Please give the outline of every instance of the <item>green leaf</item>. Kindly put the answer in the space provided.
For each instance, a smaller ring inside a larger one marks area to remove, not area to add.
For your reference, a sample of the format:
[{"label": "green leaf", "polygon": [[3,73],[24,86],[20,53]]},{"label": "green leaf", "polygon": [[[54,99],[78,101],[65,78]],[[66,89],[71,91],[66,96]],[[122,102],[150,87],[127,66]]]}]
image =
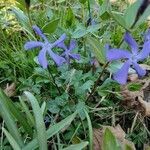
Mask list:
[{"label": "green leaf", "polygon": [[94,32],[95,32],[101,28],[101,25],[99,24],[95,24],[97,25],[92,25],[87,28],[87,32],[93,33]]},{"label": "green leaf", "polygon": [[41,108],[42,114],[44,114],[46,107],[46,103],[45,100],[42,104]]},{"label": "green leaf", "polygon": [[47,142],[46,131],[43,117],[42,112],[37,100],[36,99],[31,93],[26,91],[27,92],[24,92],[27,97],[31,103],[33,111],[35,117],[36,127],[37,132],[37,136],[39,147],[39,149],[43,150],[47,150]]},{"label": "green leaf", "polygon": [[33,118],[32,114],[31,114],[29,109],[27,105],[25,103],[23,97],[19,97],[20,102],[22,106],[22,109],[25,113],[29,122],[29,123],[32,128],[35,124],[34,118]]},{"label": "green leaf", "polygon": [[13,13],[15,14],[16,18],[20,24],[21,26],[22,27],[30,34],[32,35],[32,32],[30,23],[29,19],[25,14],[23,11],[18,8],[13,7],[12,10]]},{"label": "green leaf", "polygon": [[129,83],[127,87],[129,91],[140,91],[140,89],[141,89],[143,85],[140,83],[130,83],[130,85]]},{"label": "green leaf", "polygon": [[13,116],[12,118],[12,113],[11,113],[9,105],[8,105],[6,96],[2,90],[0,88],[0,114],[3,119],[4,120],[7,127],[10,133],[13,137],[15,140],[15,142],[16,140],[21,148],[23,145],[24,145],[19,133],[18,129],[16,125]]},{"label": "green leaf", "polygon": [[109,13],[110,9],[110,4],[109,0],[105,0],[100,7],[100,17],[102,17],[105,13]]},{"label": "green leaf", "polygon": [[25,8],[25,0],[15,0],[22,6],[20,7]]},{"label": "green leaf", "polygon": [[87,120],[89,131],[89,150],[93,150],[93,130],[91,120],[89,115],[87,111],[84,109],[84,110]]},{"label": "green leaf", "polygon": [[43,27],[43,31],[46,33],[51,33],[55,32],[55,31],[57,28],[59,21],[59,19],[54,19],[56,20],[53,20],[48,23]]},{"label": "green leaf", "polygon": [[17,142],[5,128],[2,128],[2,129],[8,140],[14,150],[21,150],[21,149],[18,143]]},{"label": "green leaf", "polygon": [[19,111],[19,110],[16,106],[5,94],[1,93],[6,102],[8,106],[10,111],[12,114],[18,121],[22,126],[27,133],[31,136],[32,136],[33,132],[32,133],[32,129],[30,125],[26,120],[26,118],[25,118],[23,113]]},{"label": "green leaf", "polygon": [[108,13],[107,11],[101,15],[101,19],[103,20],[107,20],[111,17],[110,14],[111,13]]},{"label": "green leaf", "polygon": [[143,15],[140,17],[135,26],[136,27],[137,27],[144,22],[145,22],[150,14],[150,5],[145,11]]},{"label": "green leaf", "polygon": [[74,24],[75,18],[75,17],[71,8],[70,6],[67,10],[65,17],[66,19],[65,18],[66,22],[66,27],[68,27],[68,28],[72,26]]},{"label": "green leaf", "polygon": [[[74,119],[77,113],[76,112],[66,118],[60,122],[52,126],[46,131],[47,139],[51,138],[52,136],[56,134],[65,127],[69,125],[70,125],[70,124]],[[37,148],[38,146],[37,147],[38,141],[36,137],[35,139],[34,139],[23,148],[22,150],[28,150]]]},{"label": "green leaf", "polygon": [[72,38],[77,38],[75,39],[80,38],[84,36],[88,33],[85,27],[81,26],[77,27],[77,28],[72,34]]},{"label": "green leaf", "polygon": [[105,64],[106,63],[104,51],[104,47],[99,43],[101,42],[92,37],[88,37],[87,39],[87,43],[89,43],[90,44],[93,51],[95,55],[95,56],[100,63]]},{"label": "green leaf", "polygon": [[67,0],[58,0],[57,3],[59,4],[65,2]]},{"label": "green leaf", "polygon": [[124,150],[134,150],[130,145],[126,144],[125,143],[125,147]]},{"label": "green leaf", "polygon": [[87,0],[80,0],[78,1],[82,4],[85,4]]},{"label": "green leaf", "polygon": [[88,144],[88,142],[81,142],[81,143],[68,146],[67,148],[63,148],[62,150],[81,150],[87,146]]},{"label": "green leaf", "polygon": [[80,96],[80,95],[84,96],[83,95],[87,93],[87,92],[91,87],[94,83],[92,80],[89,80],[87,81],[81,86],[76,89],[74,90],[76,90],[76,94]]},{"label": "green leaf", "polygon": [[103,139],[103,145],[102,149],[105,150],[120,150],[120,148],[117,142],[115,137],[112,133],[107,127],[105,130],[105,131]]},{"label": "green leaf", "polygon": [[126,27],[129,28],[133,25],[134,22],[137,14],[137,12],[141,4],[141,1],[137,0],[139,1],[137,1],[128,7],[126,11],[124,16],[125,18]]},{"label": "green leaf", "polygon": [[116,22],[124,28],[127,29],[126,24],[124,18],[124,16],[120,13],[112,11],[111,14],[113,15],[111,15]]},{"label": "green leaf", "polygon": [[44,3],[45,0],[38,0],[39,2]]}]

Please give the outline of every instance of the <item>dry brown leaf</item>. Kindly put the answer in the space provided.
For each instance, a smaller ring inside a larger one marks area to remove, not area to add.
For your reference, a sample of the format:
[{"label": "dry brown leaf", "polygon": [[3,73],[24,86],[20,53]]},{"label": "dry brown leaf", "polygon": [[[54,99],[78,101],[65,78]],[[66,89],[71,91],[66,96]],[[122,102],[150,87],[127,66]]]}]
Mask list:
[{"label": "dry brown leaf", "polygon": [[101,149],[102,145],[103,137],[103,133],[102,129],[94,129],[93,134],[93,141],[94,147],[93,145],[94,149],[95,150],[103,150]]},{"label": "dry brown leaf", "polygon": [[94,129],[94,150],[102,150],[102,146],[103,136],[106,128],[108,128],[114,135],[121,144],[123,147],[125,143],[126,144],[127,144],[131,146],[133,150],[135,150],[134,144],[131,142],[125,139],[126,134],[125,133],[121,127],[120,125],[115,126],[117,127],[107,126],[103,126],[103,128],[101,129]]},{"label": "dry brown leaf", "polygon": [[144,144],[144,150],[150,150],[150,146],[148,144]]},{"label": "dry brown leaf", "polygon": [[138,80],[138,75],[136,74],[130,74],[128,77],[128,81],[134,82]]},{"label": "dry brown leaf", "polygon": [[8,83],[4,91],[7,96],[10,97],[15,96],[16,90],[16,84],[14,83],[13,83],[9,85]]},{"label": "dry brown leaf", "polygon": [[140,90],[141,91],[137,91],[133,92],[128,90],[127,86],[122,86],[121,89],[121,93],[123,97],[123,101],[122,102],[123,106],[127,107],[128,108],[133,109],[145,116],[150,116],[150,79],[147,79],[143,80],[138,80],[135,82],[142,83],[143,86],[142,87]]},{"label": "dry brown leaf", "polygon": [[150,116],[150,102],[148,102],[144,101],[140,96],[138,100],[141,105],[144,109],[144,116]]}]

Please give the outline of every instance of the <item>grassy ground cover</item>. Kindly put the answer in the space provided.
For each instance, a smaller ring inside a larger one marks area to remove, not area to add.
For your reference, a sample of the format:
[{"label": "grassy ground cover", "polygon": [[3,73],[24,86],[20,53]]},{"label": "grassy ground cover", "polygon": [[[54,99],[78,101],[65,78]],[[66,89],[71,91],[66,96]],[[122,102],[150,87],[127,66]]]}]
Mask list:
[{"label": "grassy ground cover", "polygon": [[136,1],[128,0],[26,0],[1,0],[0,3],[0,128],[0,150],[48,150],[80,150],[84,149],[95,150],[150,150],[150,145],[150,74],[150,38],[149,19],[150,11],[149,0],[138,0]]}]

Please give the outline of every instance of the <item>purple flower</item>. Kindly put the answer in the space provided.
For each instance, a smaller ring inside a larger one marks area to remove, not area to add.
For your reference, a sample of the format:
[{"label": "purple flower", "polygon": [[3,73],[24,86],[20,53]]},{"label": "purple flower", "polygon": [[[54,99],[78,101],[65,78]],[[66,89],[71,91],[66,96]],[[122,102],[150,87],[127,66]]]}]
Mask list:
[{"label": "purple flower", "polygon": [[37,35],[39,35],[44,41],[45,42],[37,41],[28,41],[24,46],[25,49],[28,50],[29,50],[33,48],[41,47],[41,49],[38,55],[38,60],[39,62],[43,68],[47,68],[48,64],[47,57],[46,59],[46,54],[48,54],[53,60],[56,64],[58,66],[62,65],[65,61],[66,60],[62,57],[58,55],[52,51],[52,48],[56,47],[59,43],[65,40],[66,36],[64,33],[58,40],[57,39],[54,43],[50,43],[47,38],[42,32],[38,26],[34,25],[33,28],[33,29]]},{"label": "purple flower", "polygon": [[136,42],[128,32],[127,31],[124,37],[125,42],[131,47],[131,52],[127,50],[111,48],[108,50],[106,56],[108,61],[118,60],[120,59],[124,59],[126,60],[120,70],[118,70],[114,75],[114,79],[119,82],[118,83],[122,84],[126,84],[128,75],[128,72],[131,65],[135,70],[139,76],[143,77],[146,73],[146,71],[141,68],[138,63],[139,61],[143,60],[149,56],[150,50],[150,40],[146,40],[144,43],[143,47],[141,51],[138,51],[138,46]]},{"label": "purple flower", "polygon": [[81,55],[72,53],[73,49],[75,49],[76,45],[76,41],[75,40],[71,40],[70,43],[69,47],[66,46],[63,40],[62,42],[58,44],[58,48],[59,47],[65,50],[62,54],[62,56],[64,56],[69,64],[71,58],[72,59],[80,60],[80,56]]},{"label": "purple flower", "polygon": [[150,30],[149,28],[144,37],[145,42],[146,41],[149,41],[150,39]]}]

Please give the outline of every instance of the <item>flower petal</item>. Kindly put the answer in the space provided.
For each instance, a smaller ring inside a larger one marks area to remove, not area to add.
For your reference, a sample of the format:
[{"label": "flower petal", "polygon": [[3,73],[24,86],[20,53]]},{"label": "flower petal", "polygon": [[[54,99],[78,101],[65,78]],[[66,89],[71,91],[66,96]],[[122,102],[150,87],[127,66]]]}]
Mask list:
[{"label": "flower petal", "polygon": [[67,61],[62,57],[56,54],[50,49],[46,52],[48,52],[50,56],[56,64],[58,66],[60,66],[65,62]]},{"label": "flower petal", "polygon": [[46,58],[46,49],[43,48],[39,53],[38,58],[38,60],[42,67],[45,69],[47,68],[48,62]]},{"label": "flower petal", "polygon": [[37,25],[33,25],[32,27],[33,29],[36,33],[37,34],[46,41],[48,41],[46,36],[44,35],[42,31]]},{"label": "flower petal", "polygon": [[131,63],[128,59],[128,61],[126,61],[122,67],[120,68],[122,69],[120,69],[115,73],[113,77],[115,81],[116,80],[118,83],[122,84],[126,84],[128,75],[129,68],[130,68]]},{"label": "flower petal", "polygon": [[42,47],[43,45],[43,43],[42,42],[34,41],[28,41],[30,42],[26,42],[24,46],[25,50],[28,50],[33,48]]},{"label": "flower petal", "polygon": [[111,48],[112,47],[108,44],[105,44],[105,48],[106,52],[110,50]]},{"label": "flower petal", "polygon": [[138,62],[139,60],[143,60],[149,56],[150,52],[150,40],[146,42],[145,42],[143,46],[143,48],[138,55],[137,58]]},{"label": "flower petal", "polygon": [[73,59],[80,60],[80,54],[71,54],[70,52],[69,56]]},{"label": "flower petal", "polygon": [[64,41],[61,42],[56,45],[60,48],[64,49],[66,52],[67,48],[64,42]]},{"label": "flower petal", "polygon": [[129,33],[130,32],[126,32],[125,37],[124,35],[124,39],[131,48],[133,54],[137,54],[138,52],[138,46],[136,42],[133,38]]},{"label": "flower petal", "polygon": [[74,48],[75,50],[76,44],[77,44],[75,40],[71,40],[70,43],[69,49],[67,50],[72,51]]},{"label": "flower petal", "polygon": [[149,30],[145,33],[144,39],[145,43],[146,41],[150,41],[150,29],[147,29]]},{"label": "flower petal", "polygon": [[109,49],[111,50],[107,50],[106,57],[108,61],[116,60],[126,58],[130,58],[131,57],[131,53],[129,51],[120,49]]},{"label": "flower petal", "polygon": [[62,42],[66,39],[66,34],[62,34],[59,39],[55,41],[52,45],[54,47],[61,43]]},{"label": "flower petal", "polygon": [[137,62],[133,62],[133,66],[136,71],[137,72],[139,76],[143,77],[146,73],[146,71],[141,68]]}]

